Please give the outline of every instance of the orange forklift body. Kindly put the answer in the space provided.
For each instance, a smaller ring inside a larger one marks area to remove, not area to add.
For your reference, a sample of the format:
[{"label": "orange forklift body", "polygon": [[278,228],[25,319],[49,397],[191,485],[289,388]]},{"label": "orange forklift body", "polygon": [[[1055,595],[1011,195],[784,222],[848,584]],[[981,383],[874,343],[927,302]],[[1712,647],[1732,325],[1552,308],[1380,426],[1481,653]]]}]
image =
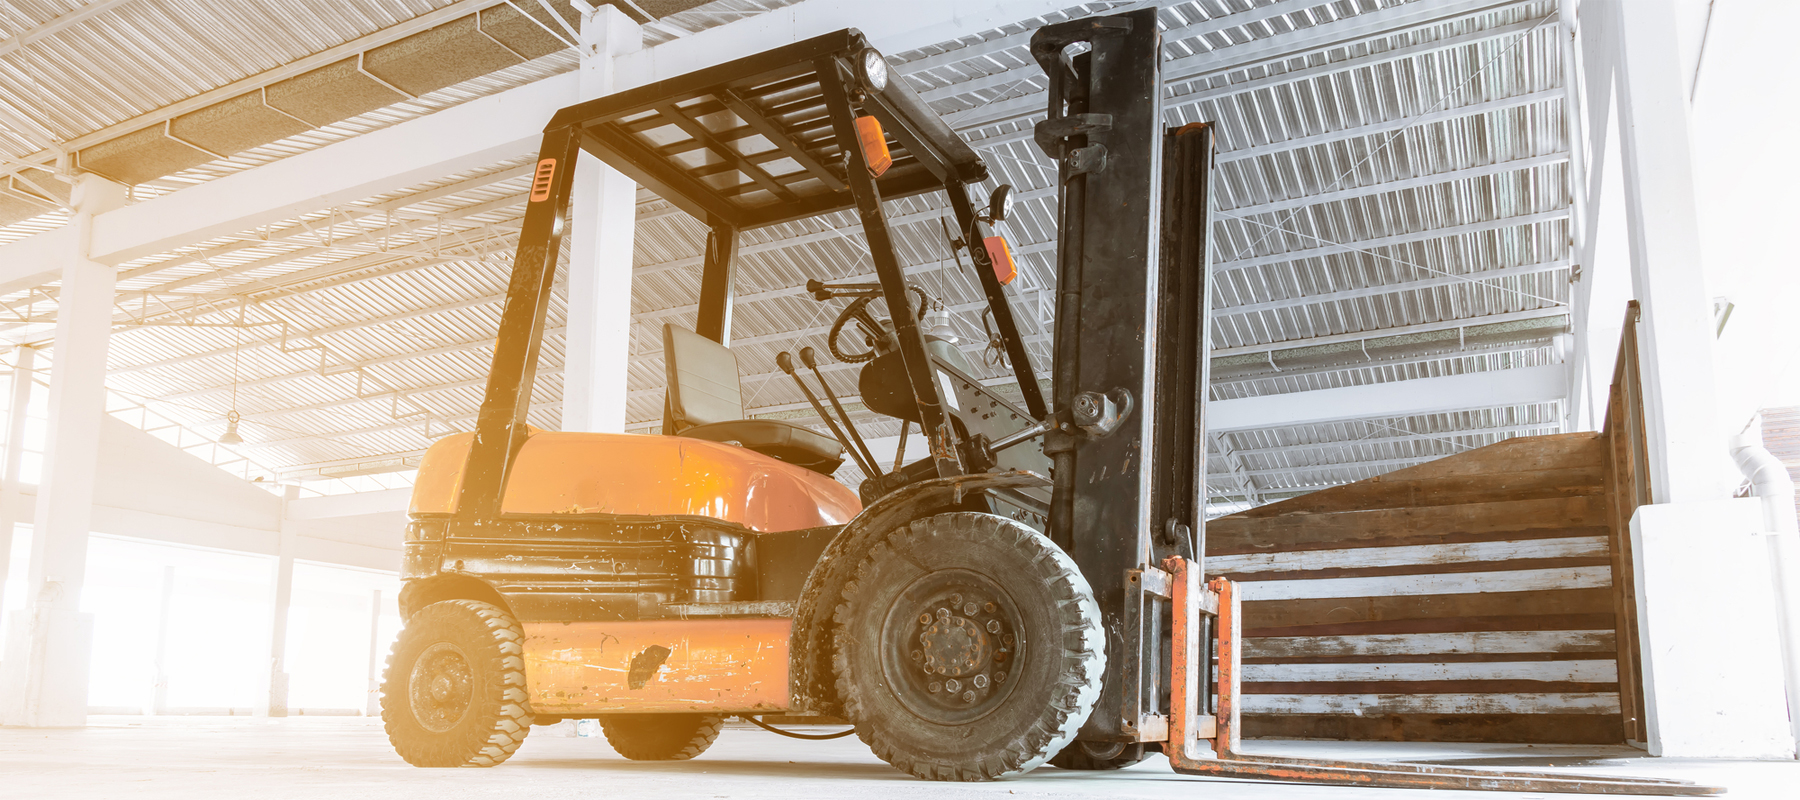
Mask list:
[{"label": "orange forklift body", "polygon": [[525,671],[531,705],[536,713],[574,716],[603,712],[658,713],[768,713],[786,711],[790,708],[789,661],[790,618],[654,620],[602,622],[545,622],[523,623]]},{"label": "orange forklift body", "polygon": [[[606,514],[640,516],[702,516],[739,524],[756,532],[776,532],[845,524],[862,508],[855,492],[831,478],[734,445],[678,437],[532,430],[517,456],[508,479],[501,512],[507,514]],[[441,438],[424,454],[415,484],[411,514],[452,514],[461,488],[473,433],[462,433]]]}]

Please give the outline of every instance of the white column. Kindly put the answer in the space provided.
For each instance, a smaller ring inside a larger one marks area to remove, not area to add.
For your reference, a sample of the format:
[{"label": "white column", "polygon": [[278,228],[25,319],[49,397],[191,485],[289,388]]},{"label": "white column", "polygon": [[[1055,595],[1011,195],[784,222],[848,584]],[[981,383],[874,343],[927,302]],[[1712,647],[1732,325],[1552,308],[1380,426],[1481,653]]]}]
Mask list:
[{"label": "white column", "polygon": [[160,603],[153,656],[153,672],[150,692],[144,710],[145,715],[161,715],[167,713],[167,697],[169,677],[167,665],[167,651],[169,627],[171,620],[176,577],[176,569],[172,564],[164,567]]},{"label": "white column", "polygon": [[284,488],[279,526],[277,558],[272,571],[272,616],[270,628],[268,689],[263,704],[256,710],[257,716],[284,717],[289,715],[289,676],[285,668],[285,646],[287,641],[292,595],[295,550],[297,534],[288,516],[288,507],[298,496],[299,486],[289,485]]},{"label": "white column", "polygon": [[[570,431],[623,432],[626,416],[628,358],[630,349],[632,265],[636,199],[636,182],[583,152],[577,164],[571,211],[571,259],[567,267],[569,316],[566,333],[562,429]],[[614,6],[604,5],[583,16],[579,96],[587,100],[612,93],[615,83],[614,57],[642,49],[642,28]]]},{"label": "white column", "polygon": [[1640,328],[1653,494],[1658,503],[1703,501],[1728,497],[1736,479],[1717,414],[1713,362],[1714,322],[1702,261],[1688,114],[1673,0],[1633,0],[1617,3],[1618,49],[1616,74],[1626,220],[1630,243],[1633,293],[1643,306],[1644,320]]},{"label": "white column", "polygon": [[105,376],[116,276],[114,269],[89,258],[94,216],[123,206],[126,188],[90,174],[79,177],[71,197],[76,248],[63,266],[48,403],[48,423],[43,472],[37,499],[27,590],[27,607],[9,630],[4,704],[0,706],[0,723],[36,727],[64,727],[85,725],[92,618],[78,610],[84,577],[101,422],[105,411]]},{"label": "white column", "polygon": [[4,467],[0,471],[0,599],[5,598],[5,584],[11,568],[10,559],[17,522],[23,517],[20,474],[24,449],[24,433],[29,414],[29,402],[35,380],[35,348],[20,345],[16,350],[11,390]]},{"label": "white column", "polygon": [[373,717],[381,715],[380,692],[382,655],[380,648],[380,621],[382,613],[382,590],[374,589],[371,596],[368,657],[366,681],[365,715]]}]

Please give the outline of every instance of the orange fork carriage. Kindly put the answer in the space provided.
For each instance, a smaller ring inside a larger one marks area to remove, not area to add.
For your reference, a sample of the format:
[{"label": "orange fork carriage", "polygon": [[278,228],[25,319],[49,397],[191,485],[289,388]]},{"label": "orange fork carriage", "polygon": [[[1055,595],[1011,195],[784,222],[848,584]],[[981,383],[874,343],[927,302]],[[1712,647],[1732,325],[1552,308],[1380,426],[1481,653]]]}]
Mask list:
[{"label": "orange fork carriage", "polygon": [[[1289,758],[1241,752],[1241,602],[1234,582],[1216,577],[1202,589],[1198,572],[1187,559],[1172,555],[1161,564],[1169,579],[1169,598],[1172,606],[1171,723],[1164,749],[1175,772],[1186,775],[1367,787],[1642,795],[1703,796],[1722,794],[1723,789],[1684,781],[1606,776],[1467,769],[1433,765]],[[1202,619],[1212,615],[1216,665],[1202,656]],[[1199,707],[1201,687],[1209,668],[1213,668],[1216,713]]]}]

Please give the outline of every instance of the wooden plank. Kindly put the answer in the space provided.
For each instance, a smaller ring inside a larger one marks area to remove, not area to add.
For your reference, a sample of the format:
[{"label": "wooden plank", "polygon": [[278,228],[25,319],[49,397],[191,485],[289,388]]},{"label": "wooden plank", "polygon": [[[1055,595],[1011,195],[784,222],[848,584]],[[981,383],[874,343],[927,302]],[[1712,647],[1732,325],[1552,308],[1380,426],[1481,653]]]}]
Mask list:
[{"label": "wooden plank", "polygon": [[1315,570],[1507,561],[1522,559],[1589,557],[1609,557],[1609,545],[1606,537],[1601,535],[1487,542],[1262,553],[1208,557],[1205,562],[1207,575],[1248,575],[1273,572],[1299,572]]},{"label": "wooden plank", "polygon": [[1242,698],[1244,714],[1324,714],[1373,715],[1396,714],[1548,714],[1552,713],[1619,715],[1618,695],[1613,692],[1573,692],[1569,693],[1539,693],[1487,694],[1477,693],[1412,695],[1404,694],[1289,695],[1247,694]]},{"label": "wooden plank", "polygon": [[1601,485],[1605,444],[1593,432],[1534,437],[1519,437],[1356,483],[1340,486],[1244,512],[1241,517],[1270,517],[1294,513],[1381,507],[1399,507],[1444,504],[1440,502],[1416,502],[1429,499],[1431,492],[1425,492],[1409,501],[1376,506],[1371,499],[1394,495],[1396,486],[1441,484],[1446,488],[1471,479],[1497,492],[1497,499],[1504,499],[1508,489],[1518,491],[1532,486],[1522,477],[1537,474],[1558,473],[1566,485],[1573,482],[1598,490]]},{"label": "wooden plank", "polygon": [[1607,555],[1594,556],[1555,558],[1530,558],[1500,561],[1484,561],[1457,563],[1434,563],[1354,568],[1325,568],[1303,571],[1244,574],[1228,572],[1208,572],[1209,576],[1225,577],[1242,582],[1282,582],[1331,579],[1336,578],[1365,578],[1425,576],[1478,573],[1494,573],[1586,567],[1605,567],[1610,575],[1611,561]]},{"label": "wooden plank", "polygon": [[1271,715],[1257,714],[1244,716],[1244,734],[1249,737],[1293,739],[1316,739],[1390,741],[1503,742],[1543,744],[1616,744],[1622,742],[1619,716],[1591,714],[1445,715]]},{"label": "wooden plank", "polygon": [[1401,663],[1275,664],[1253,664],[1243,667],[1242,678],[1245,683],[1363,681],[1518,681],[1612,683],[1617,681],[1616,663],[1610,659],[1586,659],[1555,662],[1527,661],[1509,661],[1466,663]]},{"label": "wooden plank", "polygon": [[1245,629],[1244,636],[1251,637],[1357,635],[1389,633],[1413,633],[1546,630],[1583,630],[1611,628],[1615,626],[1615,616],[1609,612],[1586,614],[1465,616],[1355,622]]},{"label": "wooden plank", "polygon": [[1449,456],[1389,474],[1408,473],[1399,477],[1410,479],[1519,472],[1528,472],[1576,467],[1602,467],[1606,456],[1607,441],[1597,432],[1574,433],[1512,438],[1487,446]]},{"label": "wooden plank", "polygon": [[1612,654],[1615,644],[1614,632],[1610,629],[1581,631],[1539,631],[1364,635],[1360,636],[1284,637],[1245,639],[1244,658],[1273,659],[1316,657],[1378,656],[1410,654],[1478,654],[1525,653]]},{"label": "wooden plank", "polygon": [[1610,585],[1611,568],[1606,566],[1577,566],[1549,569],[1530,569],[1495,572],[1473,572],[1457,574],[1330,578],[1311,580],[1260,581],[1240,583],[1240,598],[1255,601],[1388,595],[1393,596],[1526,591],[1605,587]]},{"label": "wooden plank", "polygon": [[[1601,466],[1474,476],[1457,476],[1411,480],[1382,476],[1306,495],[1254,510],[1245,514],[1283,507],[1278,513],[1316,513],[1360,509],[1396,508],[1597,495],[1602,494]],[[1276,511],[1256,516],[1277,516]],[[1341,494],[1325,495],[1342,490]]]},{"label": "wooden plank", "polygon": [[1357,510],[1253,518],[1236,515],[1209,521],[1206,527],[1207,558],[1244,553],[1489,541],[1594,534],[1607,529],[1610,513],[1605,497],[1584,496],[1391,509]]},{"label": "wooden plank", "polygon": [[[1397,597],[1391,596],[1370,596],[1304,600],[1252,601],[1243,604],[1246,635],[1253,636],[1262,630],[1314,624],[1338,624],[1464,617],[1505,616],[1558,616],[1568,614],[1613,614],[1611,591],[1607,587],[1546,592],[1537,591],[1478,594],[1453,594]],[[1520,625],[1517,630],[1535,629],[1533,625]]]},{"label": "wooden plank", "polygon": [[[1376,680],[1372,681],[1317,681],[1244,683],[1242,690],[1244,694],[1282,695],[1425,695],[1470,694],[1511,695],[1518,694],[1579,694],[1596,693],[1617,694],[1619,685],[1613,682],[1544,681],[1530,680],[1436,680],[1406,681]],[[1306,665],[1327,667],[1335,665]]]}]

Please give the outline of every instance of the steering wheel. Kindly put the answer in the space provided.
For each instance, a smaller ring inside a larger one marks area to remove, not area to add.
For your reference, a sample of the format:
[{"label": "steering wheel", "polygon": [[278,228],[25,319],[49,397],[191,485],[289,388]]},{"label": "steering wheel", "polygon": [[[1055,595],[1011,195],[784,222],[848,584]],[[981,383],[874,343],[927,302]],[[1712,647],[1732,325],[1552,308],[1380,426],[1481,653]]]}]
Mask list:
[{"label": "steering wheel", "polygon": [[[882,343],[891,341],[891,334],[880,324],[869,310],[869,305],[877,298],[860,296],[844,307],[835,320],[828,334],[827,343],[832,356],[843,363],[858,363],[870,361],[889,348]],[[861,329],[865,346],[864,350],[847,352],[840,346],[840,337],[844,329],[853,319]],[[922,320],[926,314],[929,301],[927,295],[916,285],[908,284],[907,288],[918,297],[916,318]]]}]

